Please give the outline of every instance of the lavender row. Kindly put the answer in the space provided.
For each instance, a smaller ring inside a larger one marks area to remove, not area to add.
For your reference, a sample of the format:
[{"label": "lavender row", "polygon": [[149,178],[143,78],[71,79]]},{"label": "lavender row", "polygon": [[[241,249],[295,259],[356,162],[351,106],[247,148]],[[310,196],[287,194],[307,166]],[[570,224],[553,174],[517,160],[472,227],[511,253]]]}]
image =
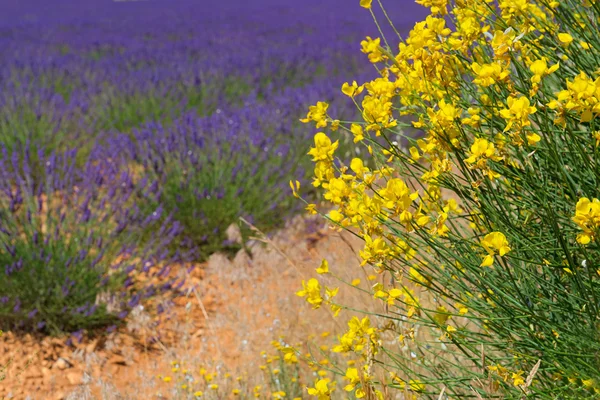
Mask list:
[{"label": "lavender row", "polygon": [[[38,330],[54,333],[94,328],[118,323],[142,300],[163,291],[177,290],[178,278],[169,271],[173,265],[184,264],[192,255],[170,250],[169,245],[181,232],[181,226],[159,208],[144,211],[133,201],[139,189],[132,176],[112,162],[94,162],[81,167],[76,166],[77,151],[73,150],[48,156],[41,154],[34,158],[28,149],[22,154],[13,153],[11,157],[4,147],[0,159],[0,264],[3,269],[0,281],[0,326],[5,329]],[[162,277],[161,284],[137,282],[144,275],[150,283],[152,277]],[[141,232],[153,232],[142,243]],[[37,175],[38,179],[31,178],[35,169],[44,172]]]},{"label": "lavender row", "polygon": [[[257,2],[219,1],[208,7],[191,0],[124,2],[57,0],[51,4],[37,0],[11,3],[0,16],[0,266],[0,328],[57,333],[117,325],[138,304],[154,304],[158,313],[163,305],[147,301],[159,293],[177,296],[186,268],[216,251],[236,251],[241,243],[229,241],[224,231],[242,216],[266,231],[282,225],[288,216],[302,209],[289,195],[289,179],[300,179],[303,188],[310,188],[307,151],[313,131],[298,122],[309,104],[326,99],[336,114],[350,120],[356,112],[351,100],[332,96],[347,78],[373,75],[372,66],[355,51],[362,36],[373,33],[370,19],[357,8],[347,8],[344,0],[287,2],[261,0]],[[415,20],[414,5],[403,4],[389,10],[398,22]]]}]

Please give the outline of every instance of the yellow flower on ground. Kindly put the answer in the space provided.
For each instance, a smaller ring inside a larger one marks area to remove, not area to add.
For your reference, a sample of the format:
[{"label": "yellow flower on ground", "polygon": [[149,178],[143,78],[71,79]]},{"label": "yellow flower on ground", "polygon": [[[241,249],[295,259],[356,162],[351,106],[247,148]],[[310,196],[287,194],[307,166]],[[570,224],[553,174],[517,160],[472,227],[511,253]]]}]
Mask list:
[{"label": "yellow flower on ground", "polygon": [[283,359],[285,363],[290,364],[295,364],[298,362],[297,353],[295,349],[291,347],[285,347],[279,350],[284,354]]},{"label": "yellow flower on ground", "polygon": [[320,379],[315,382],[314,387],[307,387],[307,391],[309,395],[317,397],[320,400],[327,400],[331,399],[331,393],[332,391],[328,385],[330,380],[326,378],[324,379]]},{"label": "yellow flower on ground", "polygon": [[325,274],[329,273],[329,265],[327,260],[325,259],[323,259],[320,265],[316,270],[317,273],[320,274]]}]

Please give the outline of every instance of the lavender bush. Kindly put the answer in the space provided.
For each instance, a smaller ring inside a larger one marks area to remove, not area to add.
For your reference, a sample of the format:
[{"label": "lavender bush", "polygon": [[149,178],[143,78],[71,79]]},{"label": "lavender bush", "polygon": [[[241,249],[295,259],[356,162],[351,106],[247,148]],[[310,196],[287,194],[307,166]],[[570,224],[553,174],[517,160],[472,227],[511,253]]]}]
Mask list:
[{"label": "lavender bush", "polygon": [[[303,135],[290,136],[290,140],[283,140],[285,136],[266,133],[263,121],[258,120],[252,110],[243,108],[243,112],[219,112],[207,118],[184,117],[168,128],[155,124],[136,131],[134,140],[130,144],[132,158],[142,165],[148,177],[157,183],[156,200],[182,224],[186,236],[201,249],[201,259],[218,249],[237,248],[237,244],[226,242],[225,229],[243,216],[264,227],[274,227],[281,224],[286,214],[294,208],[290,201],[288,182],[294,173],[301,176],[303,167],[298,156],[303,152],[291,150],[295,147],[301,148]],[[156,203],[145,197],[139,203],[141,207],[155,207]],[[263,115],[276,115],[275,111],[262,107]]]},{"label": "lavender bush", "polygon": [[[149,274],[150,267],[163,266],[162,270],[153,272],[165,277],[173,260],[166,248],[179,231],[178,223],[170,223],[159,208],[146,214],[130,201],[134,186],[130,175],[113,168],[109,163],[86,165],[81,171],[75,167],[76,151],[68,151],[61,155],[39,156],[44,162],[45,171],[43,183],[35,183],[31,176],[31,152],[25,151],[21,165],[16,153],[9,157],[5,148],[0,162],[0,264],[3,268],[0,284],[0,325],[1,329],[38,330],[53,333],[95,328],[116,323],[143,299],[172,287],[174,281],[167,277],[159,287],[137,284],[136,279],[142,274]],[[138,226],[143,226],[156,233],[144,246],[140,246]]]},{"label": "lavender bush", "polygon": [[[221,1],[210,4],[189,0],[130,2],[56,0],[52,2],[29,0],[4,5],[0,18],[0,263],[5,275],[0,282],[0,327],[56,332],[98,327],[116,322],[141,300],[174,285],[167,276],[175,260],[202,259],[214,251],[238,248],[225,240],[226,227],[244,217],[266,230],[281,225],[290,214],[299,210],[289,198],[289,179],[300,179],[304,190],[310,189],[306,154],[313,131],[298,122],[308,105],[322,99],[331,102],[330,111],[344,119],[354,119],[355,106],[338,91],[348,77],[368,76],[372,67],[356,50],[357,42],[371,32],[371,20],[358,10],[338,14],[345,1],[306,0],[301,4],[264,0],[253,2]],[[156,273],[162,278],[161,286],[139,286],[132,275]],[[388,12],[407,28],[415,17],[400,5]],[[354,146],[351,139],[341,145],[340,155],[351,156]]]}]

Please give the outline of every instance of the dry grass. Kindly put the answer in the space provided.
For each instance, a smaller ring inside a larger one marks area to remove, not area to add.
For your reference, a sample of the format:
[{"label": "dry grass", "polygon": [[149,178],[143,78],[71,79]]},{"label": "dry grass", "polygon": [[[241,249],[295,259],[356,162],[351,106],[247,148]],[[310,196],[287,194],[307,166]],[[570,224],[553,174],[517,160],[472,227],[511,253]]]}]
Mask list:
[{"label": "dry grass", "polygon": [[[99,371],[94,367],[94,357],[84,354],[80,360],[68,355],[82,365],[84,377],[75,390],[70,389],[69,399],[189,399],[178,380],[184,367],[196,379],[201,379],[200,369],[218,374],[219,392],[229,394],[234,387],[249,391],[256,385],[266,387],[269,377],[260,367],[266,363],[262,351],[273,353],[271,342],[285,336],[285,343],[298,344],[305,350],[310,341],[331,346],[336,342],[335,337],[345,331],[347,320],[354,315],[362,317],[361,313],[345,310],[335,319],[326,305],[315,311],[301,298],[294,294],[301,288],[301,281],[317,276],[315,270],[323,259],[327,259],[334,276],[319,276],[323,286],[340,287],[337,303],[372,313],[385,313],[387,306],[373,298],[367,291],[377,281],[390,285],[391,277],[387,274],[374,276],[370,267],[361,268],[358,252],[363,242],[348,232],[339,232],[328,228],[322,217],[297,217],[283,229],[268,238],[263,236],[250,244],[250,255],[241,250],[232,260],[216,253],[190,276],[187,295],[179,299],[173,307],[170,320],[163,321],[160,330],[161,340],[151,349],[116,336],[105,343],[118,351],[123,362],[116,369],[104,368]],[[398,334],[412,328],[401,320],[381,336],[386,346],[401,352],[410,358],[411,348],[398,342]],[[134,314],[128,326],[131,335],[142,339],[143,333],[153,329],[147,314],[141,309]],[[435,304],[419,287],[414,288],[426,307]],[[360,291],[339,282],[350,282],[360,277]],[[390,320],[372,316],[372,324],[382,327]],[[172,372],[171,362],[178,362],[179,372]],[[321,357],[317,347],[311,347],[316,358]],[[170,383],[159,379],[158,375],[171,377]],[[389,389],[388,397],[393,398],[398,391]],[[415,335],[429,335],[435,340],[431,333],[417,331]],[[313,383],[309,375],[304,383]]]}]

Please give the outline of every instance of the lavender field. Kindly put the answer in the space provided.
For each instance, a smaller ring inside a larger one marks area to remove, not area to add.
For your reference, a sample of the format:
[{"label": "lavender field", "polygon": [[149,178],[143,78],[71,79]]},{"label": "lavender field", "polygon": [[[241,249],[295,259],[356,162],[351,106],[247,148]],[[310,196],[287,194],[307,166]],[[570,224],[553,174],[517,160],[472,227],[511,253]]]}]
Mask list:
[{"label": "lavender field", "polygon": [[[187,272],[215,252],[235,253],[241,244],[227,239],[226,229],[242,217],[267,233],[281,226],[304,207],[291,196],[288,181],[299,179],[305,197],[315,195],[309,181],[313,171],[307,154],[315,129],[300,122],[310,104],[326,99],[340,119],[352,119],[357,113],[355,105],[341,94],[339,87],[348,80],[372,77],[375,72],[360,48],[360,40],[377,33],[369,15],[341,0],[275,1],[89,1],[4,1],[0,9],[0,263],[4,273],[0,283],[0,329],[20,334],[55,335],[71,341],[116,330],[141,303],[160,315],[164,304],[150,301],[158,295],[171,299],[179,295]],[[409,1],[389,5],[388,13],[404,33],[427,10]],[[340,143],[348,158],[355,150],[351,137]],[[243,236],[248,233],[246,226],[240,227]]]},{"label": "lavender field", "polygon": [[[371,73],[367,61],[355,51],[363,33],[372,31],[372,21],[358,10],[335,13],[344,2],[251,3],[227,1],[205,6],[193,1],[97,2],[15,3],[2,13],[0,37],[0,121],[2,209],[0,257],[7,277],[0,284],[1,327],[40,330],[56,333],[103,325],[110,319],[103,303],[96,302],[99,292],[106,290],[120,298],[118,315],[122,317],[142,298],[171,287],[174,282],[125,294],[131,282],[126,278],[133,270],[148,273],[148,265],[164,264],[160,276],[172,261],[201,261],[210,253],[231,247],[224,230],[241,216],[265,230],[278,226],[299,207],[289,196],[288,180],[309,177],[306,154],[314,131],[298,122],[309,105],[323,98],[330,99],[339,116],[355,114],[354,104],[341,98],[332,98],[345,79]],[[409,23],[416,5],[392,10]],[[115,271],[109,279],[105,275],[109,268]]]}]

